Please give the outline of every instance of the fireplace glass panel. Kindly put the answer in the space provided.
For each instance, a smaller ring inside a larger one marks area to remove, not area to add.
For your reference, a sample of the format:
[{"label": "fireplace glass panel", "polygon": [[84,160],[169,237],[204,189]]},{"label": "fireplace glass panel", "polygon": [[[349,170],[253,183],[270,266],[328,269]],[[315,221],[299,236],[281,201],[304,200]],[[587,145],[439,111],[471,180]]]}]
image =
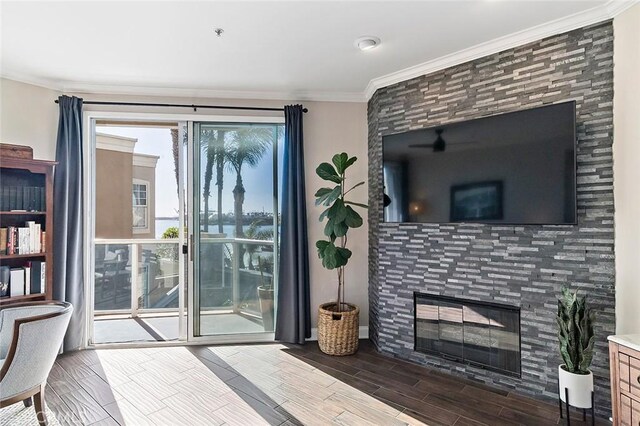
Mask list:
[{"label": "fireplace glass panel", "polygon": [[492,311],[491,327],[492,331],[491,336],[491,366],[497,369],[507,371],[520,371],[520,358],[519,354],[520,350],[519,321],[519,317],[515,317],[512,312],[506,311]]},{"label": "fireplace glass panel", "polygon": [[490,365],[492,344],[490,318],[489,317],[490,313],[489,309],[482,307],[474,307],[464,306],[464,337],[465,359],[470,362],[477,363],[484,365]]},{"label": "fireplace glass panel", "polygon": [[453,303],[441,303],[439,307],[439,349],[441,354],[457,358],[463,357],[463,324],[462,305]]},{"label": "fireplace glass panel", "polygon": [[438,344],[439,340],[439,335],[438,306],[430,301],[426,300],[421,304],[416,306],[416,320],[415,324],[417,337],[416,342],[418,346],[417,350],[431,352],[439,350]]},{"label": "fireplace glass panel", "polygon": [[438,355],[484,368],[519,377],[521,370],[520,351],[520,308],[441,296],[415,293],[415,350]]}]

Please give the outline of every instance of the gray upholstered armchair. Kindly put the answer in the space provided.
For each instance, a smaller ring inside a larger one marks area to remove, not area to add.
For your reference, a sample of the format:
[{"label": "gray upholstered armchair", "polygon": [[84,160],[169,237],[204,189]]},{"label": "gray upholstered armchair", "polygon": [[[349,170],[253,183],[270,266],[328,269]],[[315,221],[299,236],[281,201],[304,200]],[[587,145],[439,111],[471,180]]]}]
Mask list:
[{"label": "gray upholstered armchair", "polygon": [[19,402],[29,400],[32,396],[40,425],[46,425],[44,398],[44,388],[47,378],[61,347],[73,309],[71,303],[46,301],[10,305],[0,310],[0,408]]}]

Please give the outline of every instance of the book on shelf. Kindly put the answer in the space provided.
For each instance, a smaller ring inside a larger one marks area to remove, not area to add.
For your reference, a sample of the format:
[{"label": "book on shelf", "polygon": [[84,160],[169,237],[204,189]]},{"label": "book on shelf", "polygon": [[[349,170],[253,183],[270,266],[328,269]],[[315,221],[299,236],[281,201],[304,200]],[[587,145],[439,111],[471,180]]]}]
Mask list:
[{"label": "book on shelf", "polygon": [[31,266],[25,266],[22,268],[24,271],[24,294],[27,295],[31,294]]},{"label": "book on shelf", "polygon": [[7,228],[0,228],[0,254],[2,255],[6,255],[7,253]]},{"label": "book on shelf", "polygon": [[9,266],[0,266],[0,297],[8,297],[9,295],[10,268]]},{"label": "book on shelf", "polygon": [[31,211],[44,212],[46,209],[45,187],[25,186],[3,186],[0,196],[0,211],[22,211],[29,212]]},{"label": "book on shelf", "polygon": [[28,262],[25,266],[12,268],[5,266],[0,267],[0,293],[4,287],[8,287],[8,296],[13,297],[44,293],[46,289],[46,262],[36,261]]},{"label": "book on shelf", "polygon": [[25,296],[25,273],[24,268],[11,268],[10,273],[9,287],[10,291],[10,297]]},{"label": "book on shelf", "polygon": [[5,228],[0,228],[0,254],[8,255],[23,254],[37,254],[43,252],[46,242],[46,232],[42,231],[42,225],[33,221],[27,221],[23,227],[10,226]]},{"label": "book on shelf", "polygon": [[15,253],[16,239],[16,234],[15,227],[11,226],[10,225],[7,229],[7,255],[14,255]]},{"label": "book on shelf", "polygon": [[45,292],[46,284],[46,262],[36,261],[31,262],[31,267],[30,290],[31,294],[37,294]]}]

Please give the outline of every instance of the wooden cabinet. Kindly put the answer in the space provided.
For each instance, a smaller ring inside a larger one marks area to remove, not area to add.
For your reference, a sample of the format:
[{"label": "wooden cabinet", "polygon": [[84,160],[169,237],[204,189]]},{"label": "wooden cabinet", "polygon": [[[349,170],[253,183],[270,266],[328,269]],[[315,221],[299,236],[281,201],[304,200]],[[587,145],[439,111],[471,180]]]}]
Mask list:
[{"label": "wooden cabinet", "polygon": [[[611,336],[609,344],[610,356],[611,383],[613,422],[614,426],[640,426],[640,351],[630,347],[624,344],[624,336]],[[631,345],[635,347],[635,343]]]},{"label": "wooden cabinet", "polygon": [[[13,297],[0,297],[0,305],[35,300],[51,300],[53,296],[53,288],[52,284],[53,274],[53,240],[54,236],[53,223],[53,175],[55,162],[25,158],[9,157],[3,147],[2,156],[0,160],[0,222],[0,228],[6,229],[23,227],[28,223],[37,224],[39,232],[45,232],[44,245],[40,239],[39,251],[32,250],[28,252],[8,253],[4,250],[0,255],[0,266],[7,266],[12,269],[31,267],[33,263],[45,264],[44,274],[45,280],[44,286],[39,286],[39,292]],[[12,199],[15,192],[16,200]]]}]

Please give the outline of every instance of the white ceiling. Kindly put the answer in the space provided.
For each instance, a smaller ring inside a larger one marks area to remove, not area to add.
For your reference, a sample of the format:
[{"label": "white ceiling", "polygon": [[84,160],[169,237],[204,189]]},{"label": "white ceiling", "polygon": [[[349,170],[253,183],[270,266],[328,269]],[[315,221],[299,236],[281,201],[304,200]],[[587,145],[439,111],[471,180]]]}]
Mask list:
[{"label": "white ceiling", "polygon": [[[479,0],[475,1],[293,2],[93,2],[1,2],[1,72],[3,76],[68,91],[126,93],[181,94],[191,96],[218,94],[222,96],[284,99],[363,100],[372,83],[379,86],[411,76],[402,70],[425,63],[437,66],[445,57],[460,62],[466,58],[455,53],[467,51],[469,57],[489,49],[506,46],[507,40],[521,42],[532,36],[545,35],[540,29],[552,23],[555,29],[566,29],[603,14],[602,10],[612,7],[605,0],[585,1],[536,1]],[[383,41],[379,48],[366,52],[358,51],[352,43],[361,35],[376,35]],[[221,38],[216,37],[213,30],[216,26],[226,30]],[[412,72],[423,73],[431,68],[417,66]]]}]

